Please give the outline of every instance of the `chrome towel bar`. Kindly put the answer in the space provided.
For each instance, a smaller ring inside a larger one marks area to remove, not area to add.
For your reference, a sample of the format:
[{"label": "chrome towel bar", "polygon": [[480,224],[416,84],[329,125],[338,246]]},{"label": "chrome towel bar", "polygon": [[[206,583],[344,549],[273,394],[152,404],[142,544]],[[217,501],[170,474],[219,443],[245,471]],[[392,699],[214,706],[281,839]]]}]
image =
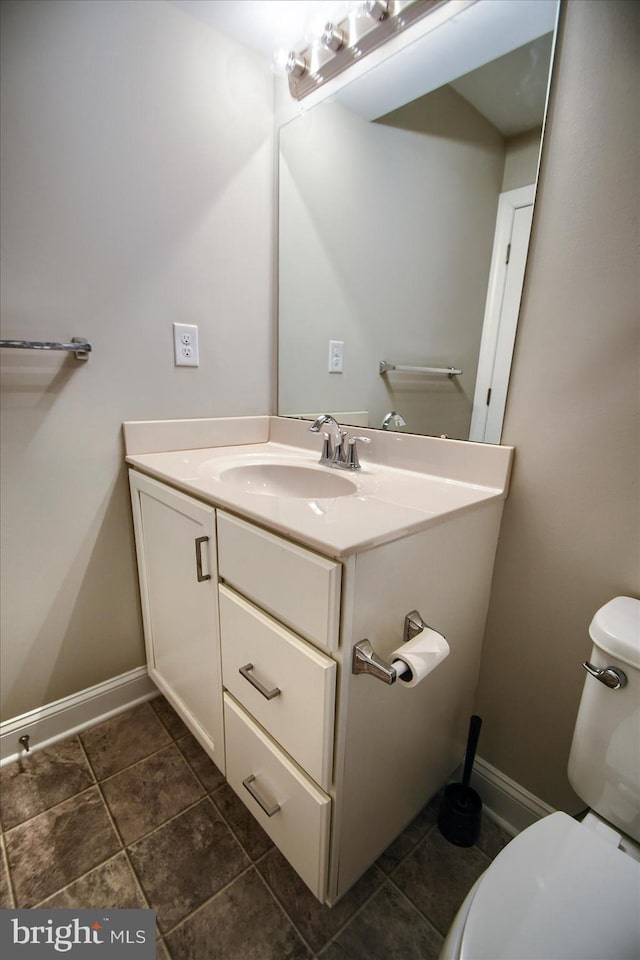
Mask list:
[{"label": "chrome towel bar", "polygon": [[450,379],[454,376],[462,375],[463,371],[461,369],[453,367],[436,367],[395,364],[385,360],[379,361],[379,373],[382,375],[390,371],[433,374],[438,375],[447,375]]},{"label": "chrome towel bar", "polygon": [[83,338],[77,337],[73,337],[69,343],[58,342],[23,340],[16,340],[4,339],[0,340],[0,348],[43,350],[73,352],[78,360],[87,360],[89,354],[92,350],[92,346]]}]

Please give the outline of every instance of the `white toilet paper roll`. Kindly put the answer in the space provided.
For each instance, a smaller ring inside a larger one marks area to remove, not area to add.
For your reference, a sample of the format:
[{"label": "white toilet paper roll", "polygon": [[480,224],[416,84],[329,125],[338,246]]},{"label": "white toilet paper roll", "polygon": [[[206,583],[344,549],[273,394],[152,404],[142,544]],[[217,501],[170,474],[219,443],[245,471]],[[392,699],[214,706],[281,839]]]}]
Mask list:
[{"label": "white toilet paper roll", "polygon": [[390,659],[392,667],[395,661],[401,661],[409,667],[409,672],[405,672],[398,679],[398,683],[404,683],[409,687],[417,686],[430,673],[449,655],[450,649],[446,639],[436,631],[426,626],[420,634],[392,652]]}]

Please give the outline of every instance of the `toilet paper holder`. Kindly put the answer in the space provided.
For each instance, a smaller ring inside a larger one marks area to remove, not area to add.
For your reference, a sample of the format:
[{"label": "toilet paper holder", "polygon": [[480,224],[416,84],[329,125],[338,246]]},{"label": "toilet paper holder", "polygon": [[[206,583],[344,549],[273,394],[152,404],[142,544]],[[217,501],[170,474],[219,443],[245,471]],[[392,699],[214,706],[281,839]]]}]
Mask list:
[{"label": "toilet paper holder", "polygon": [[[377,678],[388,684],[392,684],[403,674],[411,671],[403,661],[397,660],[390,665],[377,655],[368,639],[363,639],[354,645],[352,656],[352,674],[368,674]],[[428,626],[416,609],[405,615],[403,633],[403,642],[405,643],[419,635]]]}]

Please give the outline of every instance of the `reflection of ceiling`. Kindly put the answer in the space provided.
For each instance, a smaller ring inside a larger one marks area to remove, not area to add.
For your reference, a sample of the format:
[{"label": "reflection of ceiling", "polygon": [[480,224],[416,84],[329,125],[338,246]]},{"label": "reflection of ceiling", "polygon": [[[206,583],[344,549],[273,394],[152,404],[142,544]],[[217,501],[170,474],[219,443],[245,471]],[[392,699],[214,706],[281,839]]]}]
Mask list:
[{"label": "reflection of ceiling", "polygon": [[506,138],[541,126],[543,121],[553,34],[547,34],[454,81],[450,85],[493,124]]},{"label": "reflection of ceiling", "polygon": [[[376,119],[493,61],[554,30],[557,13],[557,0],[480,0],[432,30],[427,30],[401,50],[401,54],[390,56],[375,67],[348,83],[337,92],[335,99],[348,109],[367,120]],[[428,28],[429,16],[422,23]]]}]

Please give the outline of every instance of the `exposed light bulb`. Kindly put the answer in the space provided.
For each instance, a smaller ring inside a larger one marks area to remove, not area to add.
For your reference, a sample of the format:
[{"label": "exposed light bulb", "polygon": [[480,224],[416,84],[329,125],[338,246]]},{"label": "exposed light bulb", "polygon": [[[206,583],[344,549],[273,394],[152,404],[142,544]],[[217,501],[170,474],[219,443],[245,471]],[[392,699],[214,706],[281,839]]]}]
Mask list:
[{"label": "exposed light bulb", "polygon": [[308,45],[318,47],[321,43],[321,38],[327,22],[338,23],[346,16],[345,2],[335,2],[335,0],[308,0],[304,5],[306,9],[304,35]]},{"label": "exposed light bulb", "polygon": [[287,72],[287,62],[289,55],[289,51],[281,47],[279,47],[273,54],[271,62],[271,68],[274,75],[280,77],[284,77]]},{"label": "exposed light bulb", "polygon": [[344,44],[344,34],[342,30],[334,26],[332,22],[328,21],[324,26],[320,39],[322,46],[331,51],[337,51]]},{"label": "exposed light bulb", "polygon": [[361,7],[363,14],[368,16],[375,20],[380,21],[386,18],[389,13],[389,4],[388,0],[364,0]]},{"label": "exposed light bulb", "polygon": [[321,15],[318,15],[309,22],[305,35],[306,40],[309,44],[318,47],[322,42],[322,36],[325,28],[326,18]]},{"label": "exposed light bulb", "polygon": [[307,67],[305,59],[293,51],[290,51],[287,56],[285,68],[286,73],[290,76],[297,77],[301,77],[306,71]]}]

